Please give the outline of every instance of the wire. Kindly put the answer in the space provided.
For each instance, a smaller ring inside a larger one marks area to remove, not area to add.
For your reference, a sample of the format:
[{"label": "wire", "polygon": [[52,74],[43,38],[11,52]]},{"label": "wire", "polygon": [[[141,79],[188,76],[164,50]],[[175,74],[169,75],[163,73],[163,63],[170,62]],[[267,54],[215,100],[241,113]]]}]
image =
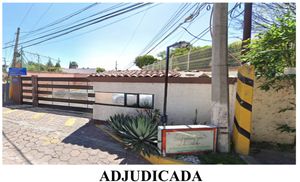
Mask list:
[{"label": "wire", "polygon": [[[199,14],[200,13],[195,13],[196,12],[198,11],[194,11],[195,15],[194,13],[193,15],[193,12],[189,17],[185,18],[185,20],[178,25],[170,32],[162,39],[154,46],[148,51],[147,51],[146,55],[150,53],[152,51],[160,44],[165,40],[176,31],[179,27],[185,23],[187,23],[189,21],[193,21]],[[185,13],[186,15],[193,7],[194,9],[195,4],[190,10]],[[180,18],[181,19],[184,15]]]},{"label": "wire", "polygon": [[20,28],[27,17],[31,10],[34,5],[32,2],[26,13],[24,17],[23,15],[23,18],[20,23],[19,26]]},{"label": "wire", "polygon": [[[156,41],[151,44],[139,54],[140,56],[144,54],[148,54],[152,51],[162,42],[166,39],[172,34],[184,23],[188,22],[190,20],[187,18],[191,17],[191,15],[184,20],[183,22],[178,25],[162,39],[162,40],[155,44],[155,42],[156,42],[170,30],[185,16],[186,16],[186,14],[192,10],[197,4],[196,4],[193,6],[180,17],[173,25],[169,27],[167,31],[164,32]],[[146,52],[148,53],[145,53],[147,49],[148,50],[150,50]],[[155,46],[152,45],[156,44],[155,45]]]},{"label": "wire", "polygon": [[40,35],[44,33],[46,33],[50,31],[51,31],[64,27],[68,26],[73,25],[78,22],[80,22],[87,19],[100,14],[104,13],[109,11],[120,7],[126,5],[122,3],[119,4],[115,5],[114,5],[108,8],[94,14],[87,17],[85,17],[83,18],[70,23],[55,27],[48,30],[47,29],[44,31],[36,33],[37,34],[33,33],[33,35],[35,34],[35,37],[36,35]]},{"label": "wire", "polygon": [[133,7],[133,8],[116,14],[102,19],[96,21],[84,26],[76,28],[67,32],[65,32],[61,34],[54,36],[38,42],[36,43],[31,44],[26,46],[24,46],[24,48],[33,46],[44,42],[61,36],[65,35],[78,30],[84,28],[88,26],[90,26],[103,21],[120,15],[134,10],[150,4],[152,3],[146,3],[139,6],[135,7]]},{"label": "wire", "polygon": [[145,47],[141,52],[140,55],[153,45],[155,42],[156,41],[166,33],[169,30],[166,28],[170,27],[171,23],[172,25],[176,19],[182,14],[185,9],[189,6],[188,3],[185,3],[179,7],[167,22],[159,31]]},{"label": "wire", "polygon": [[126,44],[122,51],[119,55],[117,59],[118,60],[123,54],[127,48],[129,44],[130,44],[134,37],[136,33],[144,18],[147,12],[147,9],[142,16],[136,27],[127,43]]},{"label": "wire", "polygon": [[[35,26],[31,26],[34,27],[31,29],[34,29],[40,22],[45,15],[46,15],[53,5],[53,3],[51,3],[46,10],[40,17],[36,22],[34,25]],[[23,39],[29,35],[29,33],[26,33],[28,34],[24,35]]]},{"label": "wire", "polygon": [[190,35],[199,40],[207,41],[211,42],[211,40],[202,39],[199,37],[193,34],[184,27],[182,25],[181,28],[182,28]]},{"label": "wire", "polygon": [[[27,32],[23,32],[23,33],[27,33],[23,36],[20,36],[20,40],[21,39],[25,38],[23,37],[28,35],[26,34],[32,34],[41,30],[44,30],[45,29],[53,26],[63,22],[83,12],[87,10],[96,5],[98,4],[96,3],[94,3],[77,11],[61,18],[51,23],[39,28],[38,29]],[[28,15],[28,10],[22,21],[23,22],[25,17]],[[8,42],[4,43],[7,44],[14,42],[12,41]],[[34,4],[31,4],[33,5],[29,8],[31,9]]]},{"label": "wire", "polygon": [[43,30],[44,29],[55,25],[63,22],[81,13],[82,13],[87,10],[93,7],[99,3],[94,3],[77,11],[61,18],[49,24],[35,30],[28,32],[29,33],[33,33],[37,31]]},{"label": "wire", "polygon": [[112,22],[104,25],[100,27],[94,28],[96,29],[89,30],[79,34],[75,35],[71,37],[68,37],[68,38],[56,41],[49,42],[48,44],[43,44],[46,45],[59,42],[75,38],[81,36],[82,36],[89,33],[93,32],[106,27],[116,23],[124,20],[131,17],[141,13],[144,11],[152,8],[159,5],[160,4],[156,4],[148,8],[146,8],[146,9],[135,13],[125,17]]},{"label": "wire", "polygon": [[35,24],[32,29],[34,29],[40,22],[43,18],[49,11],[53,5],[53,3],[51,3],[46,10],[40,17]]},{"label": "wire", "polygon": [[[46,41],[65,35],[80,29],[90,26],[103,21],[107,19],[109,19],[134,10],[150,4],[152,3],[147,3],[141,4],[143,3],[138,3],[133,5],[122,9],[105,15],[85,22],[83,23],[78,24],[71,27],[66,28],[62,30],[55,32],[27,41],[20,43],[21,44],[29,43],[30,42],[40,39],[45,38],[52,35],[57,34],[57,35],[35,43],[26,46],[23,48],[39,44]],[[13,46],[12,44],[11,46],[7,46],[2,49],[4,49]],[[60,34],[58,34],[60,32],[64,32]],[[70,30],[71,29],[73,30]],[[66,31],[68,32],[65,32]]]}]

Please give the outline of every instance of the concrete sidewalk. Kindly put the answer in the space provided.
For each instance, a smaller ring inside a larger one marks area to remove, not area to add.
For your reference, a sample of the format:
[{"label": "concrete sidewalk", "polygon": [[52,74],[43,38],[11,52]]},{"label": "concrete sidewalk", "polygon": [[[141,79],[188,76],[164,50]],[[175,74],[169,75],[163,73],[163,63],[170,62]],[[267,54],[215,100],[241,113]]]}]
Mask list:
[{"label": "concrete sidewalk", "polygon": [[84,113],[63,111],[59,110],[42,108],[33,108],[30,106],[18,106],[13,108],[3,107],[3,129],[2,133],[3,139],[3,164],[147,164],[147,162],[138,155],[127,150],[93,125],[89,123],[90,114]]}]

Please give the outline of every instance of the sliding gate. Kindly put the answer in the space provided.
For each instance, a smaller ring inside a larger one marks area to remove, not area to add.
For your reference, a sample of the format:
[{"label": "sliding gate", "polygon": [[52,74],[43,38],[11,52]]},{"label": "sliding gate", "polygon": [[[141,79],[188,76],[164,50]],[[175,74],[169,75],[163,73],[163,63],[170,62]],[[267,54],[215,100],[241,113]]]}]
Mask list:
[{"label": "sliding gate", "polygon": [[33,106],[44,107],[50,107],[58,109],[64,109],[78,111],[88,112],[92,112],[94,100],[95,95],[93,91],[93,87],[90,83],[86,78],[62,77],[41,77],[33,76],[31,77],[21,77],[21,100],[23,104],[32,104]]}]

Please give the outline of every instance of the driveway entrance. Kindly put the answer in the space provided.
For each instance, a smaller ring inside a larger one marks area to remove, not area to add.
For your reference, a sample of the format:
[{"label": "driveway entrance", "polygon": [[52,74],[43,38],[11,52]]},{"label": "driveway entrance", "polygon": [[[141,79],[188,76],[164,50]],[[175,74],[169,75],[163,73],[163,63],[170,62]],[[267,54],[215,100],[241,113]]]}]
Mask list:
[{"label": "driveway entrance", "polygon": [[63,111],[45,108],[34,108],[30,106],[22,105],[14,107],[3,107],[3,129],[2,133],[3,139],[3,164],[147,164],[147,162],[138,155],[127,150],[123,146],[116,142],[96,127],[89,123],[90,113],[84,113],[68,111]]}]

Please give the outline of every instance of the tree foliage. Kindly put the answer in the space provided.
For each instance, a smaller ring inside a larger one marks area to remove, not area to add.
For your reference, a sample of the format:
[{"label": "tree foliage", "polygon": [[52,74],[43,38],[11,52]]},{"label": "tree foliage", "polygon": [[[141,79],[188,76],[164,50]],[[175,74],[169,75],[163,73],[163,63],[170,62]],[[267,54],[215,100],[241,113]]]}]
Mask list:
[{"label": "tree foliage", "polygon": [[77,69],[78,67],[78,66],[77,62],[73,61],[72,60],[69,64],[69,69]]},{"label": "tree foliage", "polygon": [[151,55],[142,55],[144,56],[140,56],[136,57],[135,62],[134,60],[135,65],[139,67],[139,68],[143,68],[142,67],[147,65],[152,64],[157,61],[159,61]]},{"label": "tree foliage", "polygon": [[[252,20],[252,32],[257,33],[267,30],[270,25],[275,24],[273,23],[278,24],[276,17],[280,17],[289,12],[295,15],[296,15],[296,4],[292,2],[280,3],[263,3],[259,2],[257,3],[253,3]],[[239,31],[239,30],[243,29],[243,8],[236,8],[235,10],[230,13],[231,23],[233,28]],[[231,34],[235,32],[230,33]]]},{"label": "tree foliage", "polygon": [[61,72],[61,68],[59,67],[54,67],[52,63],[52,67],[51,64],[50,65],[48,60],[47,64],[37,63],[32,61],[28,61],[28,63],[26,65],[27,70],[29,71],[44,72]]},{"label": "tree foliage", "polygon": [[286,87],[286,83],[282,82],[284,80],[288,82],[287,86],[288,85],[292,85],[295,90],[296,82],[296,75],[287,75],[283,73],[286,68],[295,67],[296,65],[296,17],[292,13],[288,13],[283,16],[275,20],[279,23],[270,25],[267,30],[261,33],[257,34],[255,39],[251,43],[248,47],[250,50],[243,58],[243,60],[249,62],[255,66],[255,73],[258,79],[262,78],[265,80],[260,87],[264,90],[268,90],[271,88],[278,90]]},{"label": "tree foliage", "polygon": [[49,59],[46,65],[48,67],[53,67],[53,63],[52,63],[51,59]]},{"label": "tree foliage", "polygon": [[56,68],[61,68],[60,61],[61,60],[58,60],[55,65]]},{"label": "tree foliage", "polygon": [[97,73],[104,72],[106,70],[104,68],[98,67],[97,66],[96,71]]}]

